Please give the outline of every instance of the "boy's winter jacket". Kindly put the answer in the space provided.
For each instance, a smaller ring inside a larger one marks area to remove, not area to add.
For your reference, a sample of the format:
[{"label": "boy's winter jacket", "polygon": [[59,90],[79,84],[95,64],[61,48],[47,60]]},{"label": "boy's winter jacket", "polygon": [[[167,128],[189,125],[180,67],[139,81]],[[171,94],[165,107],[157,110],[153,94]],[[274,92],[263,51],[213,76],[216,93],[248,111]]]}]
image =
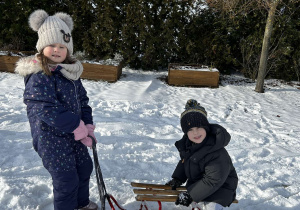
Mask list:
[{"label": "boy's winter jacket", "polygon": [[[87,93],[82,84],[80,79],[76,80],[69,79],[63,75],[61,71],[63,67],[58,65],[51,76],[44,74],[37,60],[33,57],[28,57],[19,60],[15,71],[24,77],[25,86],[24,97],[24,102],[27,106],[27,114],[31,128],[31,132],[33,139],[33,144],[34,148],[42,158],[44,166],[50,171],[65,171],[74,170],[76,164],[83,163],[90,158],[86,147],[79,141],[75,141],[73,132],[79,125],[81,120],[86,124],[93,124],[92,114],[92,110],[88,103]],[[74,153],[82,153],[80,160],[73,160],[69,154]]]},{"label": "boy's winter jacket", "polygon": [[211,124],[206,138],[202,144],[193,144],[185,134],[182,139],[176,142],[175,145],[180,153],[181,160],[179,162],[172,176],[174,178],[186,183],[187,190],[195,202],[205,201],[218,203],[224,206],[230,206],[236,195],[236,190],[238,182],[238,178],[230,157],[228,153],[224,147],[229,143],[231,137],[230,136],[226,129],[219,125]]}]

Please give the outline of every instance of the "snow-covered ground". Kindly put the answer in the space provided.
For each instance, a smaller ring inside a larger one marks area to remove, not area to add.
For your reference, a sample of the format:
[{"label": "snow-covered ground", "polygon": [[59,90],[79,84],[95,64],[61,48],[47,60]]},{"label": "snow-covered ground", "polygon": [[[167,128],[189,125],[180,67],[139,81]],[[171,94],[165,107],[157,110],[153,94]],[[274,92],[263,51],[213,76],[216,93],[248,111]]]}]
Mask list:
[{"label": "snow-covered ground", "polygon": [[[182,134],[179,122],[179,117],[187,100],[193,98],[199,101],[208,111],[208,118],[211,123],[218,123],[225,127],[233,137],[227,148],[232,158],[239,177],[239,184],[237,192],[238,204],[232,204],[230,209],[257,210],[277,210],[281,209],[300,210],[300,86],[284,84],[276,80],[266,80],[266,92],[261,94],[254,92],[255,84],[240,76],[225,76],[219,88],[197,88],[169,86],[162,80],[167,76],[167,72],[148,72],[132,70],[124,67],[121,79],[115,83],[83,80],[83,84],[88,91],[96,125],[97,149],[100,163],[107,189],[127,210],[138,210],[140,202],[135,201],[130,182],[164,183],[168,181],[177,163],[179,157],[174,145],[175,141],[181,138]],[[25,106],[22,101],[24,86],[22,78],[15,74],[1,72],[0,77],[0,137],[1,141],[0,150],[0,209],[9,210],[30,210],[34,209],[47,210],[53,210],[52,200],[53,196],[50,176],[43,166],[39,157],[33,149],[29,125],[26,114]],[[100,204],[96,181],[95,172],[93,172],[90,187],[91,199]],[[163,203],[163,210],[190,209],[170,203]],[[148,202],[149,207],[153,210],[159,208],[156,202]]]}]

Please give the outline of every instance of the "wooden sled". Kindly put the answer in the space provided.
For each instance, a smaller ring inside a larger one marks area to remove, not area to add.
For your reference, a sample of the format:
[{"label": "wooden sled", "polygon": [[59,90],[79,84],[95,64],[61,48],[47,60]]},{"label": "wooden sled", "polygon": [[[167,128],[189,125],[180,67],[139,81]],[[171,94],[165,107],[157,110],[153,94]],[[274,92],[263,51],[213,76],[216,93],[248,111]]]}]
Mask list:
[{"label": "wooden sled", "polygon": [[[171,186],[165,185],[155,184],[141,183],[131,182],[131,186],[134,187],[133,191],[136,195],[136,197],[135,197],[137,201],[141,201],[141,205],[139,210],[142,210],[144,206],[146,210],[148,209],[147,205],[144,201],[154,201],[158,202],[159,208],[157,209],[162,210],[162,207],[161,202],[175,202],[180,192],[186,191],[186,188],[183,186],[176,188],[176,190],[172,190]],[[197,208],[200,210],[200,208],[196,206],[196,202],[193,202],[192,206],[192,210]],[[233,203],[238,203],[238,200],[234,200]]]}]

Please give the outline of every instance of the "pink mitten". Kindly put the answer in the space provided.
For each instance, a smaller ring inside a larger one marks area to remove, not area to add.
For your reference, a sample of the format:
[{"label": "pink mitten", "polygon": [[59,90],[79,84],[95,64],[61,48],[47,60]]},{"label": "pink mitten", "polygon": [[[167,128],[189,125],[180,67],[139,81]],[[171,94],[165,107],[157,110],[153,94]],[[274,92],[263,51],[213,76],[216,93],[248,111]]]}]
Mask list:
[{"label": "pink mitten", "polygon": [[[91,124],[87,124],[86,127],[88,131],[88,135],[92,136],[95,140],[97,144],[96,136],[95,138],[94,132],[95,126]],[[92,147],[92,139],[88,137],[85,138],[80,141],[85,145],[89,147]]]},{"label": "pink mitten", "polygon": [[80,140],[86,138],[88,135],[88,130],[83,121],[81,120],[80,119],[80,123],[78,127],[73,131],[74,135],[74,139],[76,140]]}]

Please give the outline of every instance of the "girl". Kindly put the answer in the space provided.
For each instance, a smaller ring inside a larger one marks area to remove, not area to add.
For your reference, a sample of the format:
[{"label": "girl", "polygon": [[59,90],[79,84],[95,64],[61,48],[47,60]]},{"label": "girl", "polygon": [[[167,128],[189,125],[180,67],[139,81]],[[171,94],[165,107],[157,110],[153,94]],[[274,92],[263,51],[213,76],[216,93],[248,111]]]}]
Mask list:
[{"label": "girl", "polygon": [[83,68],[80,62],[71,57],[73,53],[73,42],[71,34],[73,27],[73,20],[68,14],[62,13],[57,13],[53,16],[49,16],[44,10],[36,10],[29,16],[29,25],[33,30],[38,32],[38,41],[36,46],[38,53],[34,56],[21,59],[17,64],[16,72],[23,76],[25,81],[24,102],[27,106],[27,114],[30,125],[34,148],[41,158],[44,166],[49,172],[53,180],[54,210],[69,210],[80,209],[85,210],[97,209],[97,205],[93,202],[89,200],[89,183],[90,177],[93,167],[87,148],[92,146],[92,141],[87,135],[95,137],[94,132],[95,126],[93,125],[92,110],[88,103],[87,93],[82,84],[80,78]]},{"label": "girl", "polygon": [[180,205],[188,206],[194,201],[198,203],[199,201],[204,207],[201,209],[208,210],[221,210],[223,207],[228,206],[234,201],[236,194],[236,190],[238,182],[238,178],[230,157],[225,148],[230,140],[230,136],[226,129],[219,125],[215,124],[209,124],[206,110],[195,100],[192,99],[186,102],[185,110],[181,115],[181,126],[184,134],[183,138],[174,144],[180,153],[181,160],[178,163],[172,176],[173,179],[166,184],[176,188],[187,181],[186,185],[187,191],[180,193],[175,204]]}]

